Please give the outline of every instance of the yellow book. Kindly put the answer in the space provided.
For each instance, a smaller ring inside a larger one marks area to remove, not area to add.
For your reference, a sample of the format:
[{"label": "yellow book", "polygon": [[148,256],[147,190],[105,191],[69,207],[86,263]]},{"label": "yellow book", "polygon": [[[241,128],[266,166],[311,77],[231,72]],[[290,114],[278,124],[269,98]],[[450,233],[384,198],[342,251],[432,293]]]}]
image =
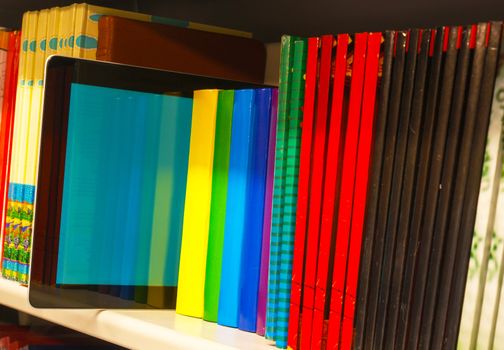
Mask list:
[{"label": "yellow book", "polygon": [[82,40],[82,36],[85,32],[86,28],[85,30],[87,20],[88,10],[88,5],[83,3],[76,6],[74,32],[71,38],[71,42],[73,51],[72,56],[78,58],[84,58],[84,53],[85,51],[82,45],[77,45],[77,40],[79,40],[79,44]]},{"label": "yellow book", "polygon": [[58,36],[59,38],[57,54],[72,57],[73,53],[73,48],[69,45],[73,46],[72,41],[75,36],[74,31],[75,25],[75,18],[76,14],[77,4],[73,4],[68,6],[61,8],[60,12],[60,16]]},{"label": "yellow book", "polygon": [[49,10],[47,25],[47,30],[45,50],[45,59],[47,60],[48,57],[57,53],[59,38],[58,40],[59,29],[60,15],[61,9],[58,7],[54,7]]},{"label": "yellow book", "polygon": [[23,31],[27,31],[27,40],[23,44],[23,51],[26,48],[24,85],[22,97],[22,105],[17,105],[16,114],[19,107],[19,130],[17,148],[17,163],[15,172],[16,178],[12,180],[19,186],[17,191],[15,191],[15,214],[13,223],[15,251],[14,255],[15,259],[15,268],[12,276],[14,280],[19,280],[19,276],[20,260],[24,260],[22,254],[24,250],[21,234],[26,226],[26,214],[28,209],[23,203],[24,196],[27,189],[25,178],[29,129],[31,113],[31,100],[33,87],[35,54],[36,48],[36,36],[38,21],[38,11],[28,12],[28,20],[27,27],[23,27]]},{"label": "yellow book", "polygon": [[215,131],[218,94],[218,90],[203,90],[194,92],[192,124],[188,168],[181,251],[176,308],[177,313],[197,317],[203,317],[204,307],[204,291],[210,212]]}]

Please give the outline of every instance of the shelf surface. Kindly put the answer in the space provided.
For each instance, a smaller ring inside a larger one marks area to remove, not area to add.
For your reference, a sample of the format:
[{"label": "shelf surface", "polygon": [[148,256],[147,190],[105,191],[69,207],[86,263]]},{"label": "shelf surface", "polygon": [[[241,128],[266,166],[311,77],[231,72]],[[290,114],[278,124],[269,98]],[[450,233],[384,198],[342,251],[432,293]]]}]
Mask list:
[{"label": "shelf surface", "polygon": [[217,325],[199,319],[178,315],[172,310],[72,310],[50,309],[36,309],[30,306],[28,299],[28,288],[7,280],[0,278],[0,304],[101,339],[130,349],[203,349],[207,350],[216,349],[274,349],[273,344],[262,337],[255,334]]}]

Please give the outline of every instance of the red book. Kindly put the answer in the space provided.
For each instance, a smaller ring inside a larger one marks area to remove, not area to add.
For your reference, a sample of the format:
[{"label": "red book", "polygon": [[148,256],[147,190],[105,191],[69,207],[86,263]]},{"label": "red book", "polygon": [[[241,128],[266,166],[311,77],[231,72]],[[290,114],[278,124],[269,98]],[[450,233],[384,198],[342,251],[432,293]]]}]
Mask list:
[{"label": "red book", "polygon": [[[4,88],[4,96],[2,105],[2,109],[0,121],[0,226],[0,233],[4,232],[5,224],[5,211],[7,200],[7,193],[10,169],[12,138],[16,98],[20,45],[20,32],[11,32],[9,35],[8,51],[7,55],[5,83]],[[0,242],[2,246],[0,256],[1,254],[0,266],[3,259],[3,242]],[[1,233],[0,238],[4,236]]]},{"label": "red book", "polygon": [[317,275],[311,337],[311,348],[320,349],[321,345],[325,315],[326,292],[328,288],[329,264],[331,249],[331,243],[333,238],[334,214],[337,209],[338,194],[341,177],[341,151],[343,147],[344,135],[344,115],[343,110],[346,74],[347,68],[347,53],[349,38],[348,34],[340,34],[337,38],[337,46],[334,70],[331,113],[330,119],[324,185],[322,215],[319,243],[319,250],[317,262]]},{"label": "red book", "polygon": [[312,165],[311,170],[308,224],[306,243],[305,270],[303,281],[301,332],[302,336],[300,340],[301,348],[306,349],[310,348],[311,340],[312,326],[316,279],[319,233],[321,216],[322,198],[322,189],[324,173],[327,131],[328,112],[329,102],[329,90],[331,77],[332,59],[332,55],[334,44],[334,37],[331,35],[326,35],[322,37],[320,67],[318,85],[314,128],[313,130]]},{"label": "red book", "polygon": [[303,110],[304,114],[302,128],[300,156],[300,165],[298,179],[298,196],[296,218],[296,223],[292,277],[292,286],[290,307],[288,337],[288,346],[293,349],[298,349],[298,336],[300,315],[301,297],[301,292],[303,277],[305,243],[307,220],[307,213],[311,167],[312,135],[316,89],[316,84],[318,72],[318,55],[320,41],[319,38],[308,38],[308,46],[306,70],[305,95],[304,106]]},{"label": "red book", "polygon": [[361,105],[363,92],[365,63],[367,40],[368,33],[360,33],[355,35],[355,41],[351,83],[347,130],[346,134],[343,163],[343,168],[339,207],[337,228],[336,247],[335,247],[333,276],[328,330],[327,347],[329,349],[337,348],[340,341],[340,329],[342,317],[347,261],[351,223],[356,168],[360,121],[361,117]]},{"label": "red book", "polygon": [[346,284],[344,300],[343,319],[340,349],[350,349],[352,344],[354,318],[362,240],[364,225],[365,210],[367,198],[368,181],[375,114],[375,103],[377,91],[377,84],[380,50],[382,35],[381,33],[370,33],[368,36],[368,45],[366,57],[365,79],[359,136],[353,209],[352,214],[350,237],[350,244],[348,256]]}]

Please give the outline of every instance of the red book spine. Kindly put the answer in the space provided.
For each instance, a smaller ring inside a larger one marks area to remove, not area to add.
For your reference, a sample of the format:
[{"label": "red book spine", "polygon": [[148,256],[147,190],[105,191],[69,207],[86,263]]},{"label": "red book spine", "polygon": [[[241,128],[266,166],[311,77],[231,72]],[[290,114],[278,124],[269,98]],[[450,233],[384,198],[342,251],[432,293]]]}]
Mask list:
[{"label": "red book spine", "polygon": [[326,163],[324,186],[324,193],[319,248],[319,252],[317,262],[317,280],[316,285],[312,327],[311,348],[315,349],[319,349],[321,345],[323,330],[325,305],[329,271],[329,265],[331,245],[334,223],[335,204],[338,199],[337,195],[339,179],[341,176],[341,159],[340,155],[343,144],[344,137],[343,122],[343,101],[345,86],[347,59],[347,53],[349,37],[347,34],[340,34],[337,38],[337,48],[334,68],[333,89]]},{"label": "red book spine", "polygon": [[293,349],[298,349],[298,336],[300,315],[301,295],[301,290],[303,278],[304,258],[309,190],[311,166],[312,135],[316,89],[316,84],[318,72],[318,62],[319,38],[309,38],[308,45],[305,87],[305,97],[303,111],[304,114],[302,126],[302,134],[300,154],[300,165],[298,179],[298,196],[297,203],[296,222],[292,278],[291,296],[288,332],[288,346]]},{"label": "red book spine", "polygon": [[380,49],[382,36],[381,33],[370,33],[368,36],[368,45],[366,57],[365,80],[358,150],[353,210],[352,215],[349,252],[348,256],[346,288],[345,293],[341,344],[340,350],[351,348],[353,335],[353,328],[361,249],[367,194],[371,151],[373,136],[373,128],[375,116],[375,104],[377,89],[377,84]]},{"label": "red book spine", "polygon": [[331,35],[326,35],[321,38],[322,43],[321,50],[320,69],[318,87],[315,122],[314,126],[311,176],[308,221],[308,233],[306,241],[306,247],[305,268],[303,286],[302,309],[301,332],[302,336],[300,340],[302,349],[309,349],[311,342],[312,326],[316,279],[318,247],[322,200],[322,191],[325,163],[328,112],[329,98],[329,89],[331,77],[332,59],[332,55],[334,43],[334,37]]},{"label": "red book spine", "polygon": [[[5,232],[5,221],[6,213],[5,211],[7,202],[9,177],[10,173],[11,151],[13,133],[14,117],[16,98],[18,71],[19,65],[20,39],[20,32],[11,32],[9,35],[9,42],[6,66],[6,73],[4,91],[4,97],[2,106],[0,140],[0,203],[0,233]],[[3,242],[1,242],[0,255],[0,266],[3,259]],[[4,237],[1,233],[0,237]]]},{"label": "red book spine", "polygon": [[360,33],[355,35],[355,40],[349,110],[343,162],[343,170],[337,228],[337,234],[334,261],[333,279],[331,291],[331,297],[327,346],[328,349],[333,349],[339,347],[340,337],[340,328],[341,324],[345,284],[352,210],[355,179],[356,163],[361,111],[361,106],[363,90],[365,58],[366,56],[367,33]]}]

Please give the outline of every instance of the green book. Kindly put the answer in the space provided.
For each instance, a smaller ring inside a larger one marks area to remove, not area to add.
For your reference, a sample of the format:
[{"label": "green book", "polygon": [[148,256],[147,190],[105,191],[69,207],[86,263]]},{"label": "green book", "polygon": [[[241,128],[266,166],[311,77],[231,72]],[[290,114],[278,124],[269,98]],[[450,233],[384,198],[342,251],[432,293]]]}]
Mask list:
[{"label": "green book", "polygon": [[301,143],[301,127],[303,119],[303,111],[305,83],[304,79],[306,68],[307,44],[306,40],[296,40],[294,44],[294,54],[291,85],[290,108],[287,126],[288,127],[287,148],[283,205],[283,210],[280,267],[279,283],[277,303],[277,312],[278,316],[276,322],[276,346],[283,348],[287,346],[287,342],[292,273],[292,268],[296,219],[298,186],[299,164],[300,149]]},{"label": "green book", "polygon": [[222,257],[223,249],[225,220],[226,214],[226,204],[231,137],[231,131],[233,111],[234,91],[219,91],[217,111],[213,168],[212,187],[208,248],[206,270],[204,300],[204,320],[213,322],[217,322],[221,274]]},{"label": "green book", "polygon": [[290,82],[292,74],[292,67],[294,52],[294,45],[295,37],[284,35],[281,40],[281,55],[278,100],[278,114],[275,155],[273,194],[272,219],[270,241],[270,254],[268,280],[268,293],[267,304],[266,327],[265,336],[269,339],[275,340],[277,311],[277,298],[280,267],[281,247],[281,237],[284,189],[285,181],[285,172],[287,156],[286,145],[288,134],[287,121],[289,113],[290,91]]}]

